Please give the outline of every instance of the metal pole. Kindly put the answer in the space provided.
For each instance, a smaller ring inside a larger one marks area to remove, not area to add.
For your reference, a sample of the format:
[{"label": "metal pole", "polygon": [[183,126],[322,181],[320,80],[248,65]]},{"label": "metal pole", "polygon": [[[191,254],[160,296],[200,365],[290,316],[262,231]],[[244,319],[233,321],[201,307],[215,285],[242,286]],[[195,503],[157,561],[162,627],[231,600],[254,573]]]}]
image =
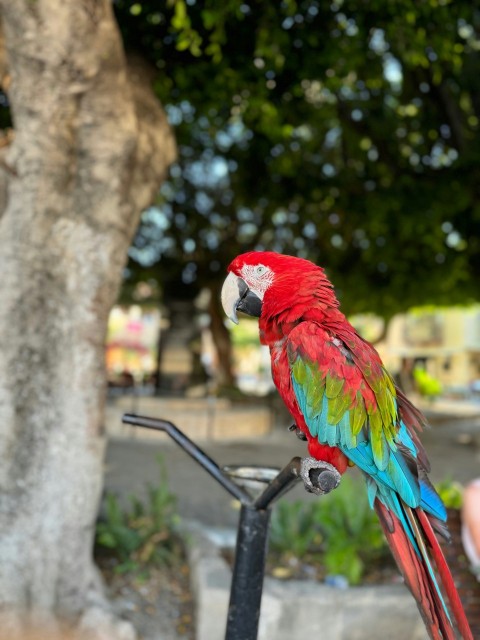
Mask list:
[{"label": "metal pole", "polygon": [[229,605],[225,640],[253,640],[257,639],[265,566],[270,514],[270,510],[259,510],[251,505],[242,505],[241,510],[238,531]]},{"label": "metal pole", "polygon": [[[329,463],[323,463],[323,469],[311,464],[308,459],[294,458],[270,481],[261,494],[254,498],[241,486],[241,475],[224,470],[180,430],[171,422],[150,417],[125,414],[122,419],[125,423],[165,432],[220,484],[223,488],[240,501],[241,507],[231,588],[225,640],[257,640],[270,518],[270,507],[274,501],[291,489],[301,478],[306,482],[301,470],[305,462],[309,462],[306,467],[309,472],[309,489],[318,489],[319,493],[325,493],[337,487],[341,476]],[[249,470],[249,477],[245,477],[245,487],[251,479],[264,482],[266,468],[257,468],[257,475],[252,467],[242,467]]]}]

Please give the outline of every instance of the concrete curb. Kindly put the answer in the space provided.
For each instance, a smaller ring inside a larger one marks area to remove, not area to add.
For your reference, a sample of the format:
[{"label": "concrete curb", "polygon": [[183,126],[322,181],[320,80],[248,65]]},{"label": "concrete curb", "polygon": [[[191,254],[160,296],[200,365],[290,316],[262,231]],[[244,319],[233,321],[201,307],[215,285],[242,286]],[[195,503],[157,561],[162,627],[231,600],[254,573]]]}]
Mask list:
[{"label": "concrete curb", "polygon": [[[331,640],[390,640],[425,640],[427,636],[422,620],[412,597],[403,585],[365,586],[339,589],[313,582],[293,580],[285,582],[266,577],[263,595],[258,640],[292,640],[309,637],[327,637]],[[197,523],[184,523],[196,612],[196,640],[224,640],[231,578],[231,571],[216,545],[209,539],[208,530]]]},{"label": "concrete curb", "polygon": [[182,528],[185,537],[190,570],[190,578],[195,604],[195,616],[196,640],[223,640],[225,631],[228,608],[231,577],[231,572],[226,562],[219,553],[218,547],[208,539],[204,529],[199,523],[189,522],[183,522]]}]

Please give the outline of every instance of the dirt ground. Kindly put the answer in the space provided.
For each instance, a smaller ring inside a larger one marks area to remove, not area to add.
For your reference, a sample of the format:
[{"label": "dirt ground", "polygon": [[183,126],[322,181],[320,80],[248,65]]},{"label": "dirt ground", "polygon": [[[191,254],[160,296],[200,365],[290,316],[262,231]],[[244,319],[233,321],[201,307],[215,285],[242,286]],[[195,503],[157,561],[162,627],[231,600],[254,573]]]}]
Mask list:
[{"label": "dirt ground", "polygon": [[114,604],[114,610],[120,617],[125,618],[133,624],[142,640],[194,640],[194,609],[190,586],[188,565],[184,564],[170,568],[150,568],[147,575],[135,576],[131,574],[120,575],[115,573],[111,564],[105,558],[99,563],[108,585],[108,595]]}]

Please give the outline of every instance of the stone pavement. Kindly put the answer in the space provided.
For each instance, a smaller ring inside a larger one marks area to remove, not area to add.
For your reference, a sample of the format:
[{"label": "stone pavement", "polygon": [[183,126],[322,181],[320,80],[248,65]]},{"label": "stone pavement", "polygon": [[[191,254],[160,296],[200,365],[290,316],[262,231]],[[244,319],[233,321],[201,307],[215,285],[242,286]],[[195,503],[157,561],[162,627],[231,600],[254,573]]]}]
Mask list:
[{"label": "stone pavement", "polygon": [[[140,428],[136,437],[123,438],[119,437],[111,438],[108,445],[106,460],[106,490],[115,492],[123,498],[129,494],[143,496],[146,482],[156,484],[159,478],[159,467],[156,457],[161,455],[166,465],[170,488],[178,496],[178,509],[181,517],[190,520],[197,520],[208,526],[236,527],[238,512],[230,496],[176,444],[166,439],[157,440],[143,439]],[[426,409],[431,427],[421,435],[432,465],[431,478],[435,482],[448,478],[465,483],[480,474],[480,407],[477,415],[457,409],[457,415]],[[248,439],[210,442],[206,441],[197,443],[220,465],[239,464],[283,467],[294,455],[306,456],[306,445],[288,431],[286,425],[276,427],[270,434]],[[316,499],[299,485],[284,499]]]}]

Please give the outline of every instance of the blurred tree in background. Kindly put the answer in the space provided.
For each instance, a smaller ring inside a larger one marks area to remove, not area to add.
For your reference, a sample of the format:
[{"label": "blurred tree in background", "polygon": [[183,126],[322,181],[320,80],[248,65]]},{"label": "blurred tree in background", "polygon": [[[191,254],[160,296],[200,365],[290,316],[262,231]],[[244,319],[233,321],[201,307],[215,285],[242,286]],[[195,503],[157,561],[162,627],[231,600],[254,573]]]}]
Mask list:
[{"label": "blurred tree in background", "polygon": [[231,0],[223,3],[175,0],[160,9],[157,2],[118,0],[115,5],[125,42],[151,60],[159,70],[158,92],[165,103],[179,143],[179,158],[159,196],[158,206],[145,212],[130,257],[130,282],[147,273],[190,285],[190,291],[206,285],[217,290],[229,260],[244,249],[265,248],[303,255],[325,266],[348,313],[374,311],[387,318],[413,304],[464,302],[477,296],[480,271],[480,185],[479,152],[480,84],[477,76],[480,60],[480,14],[471,3],[444,0],[320,2],[314,0],[273,2]]}]

